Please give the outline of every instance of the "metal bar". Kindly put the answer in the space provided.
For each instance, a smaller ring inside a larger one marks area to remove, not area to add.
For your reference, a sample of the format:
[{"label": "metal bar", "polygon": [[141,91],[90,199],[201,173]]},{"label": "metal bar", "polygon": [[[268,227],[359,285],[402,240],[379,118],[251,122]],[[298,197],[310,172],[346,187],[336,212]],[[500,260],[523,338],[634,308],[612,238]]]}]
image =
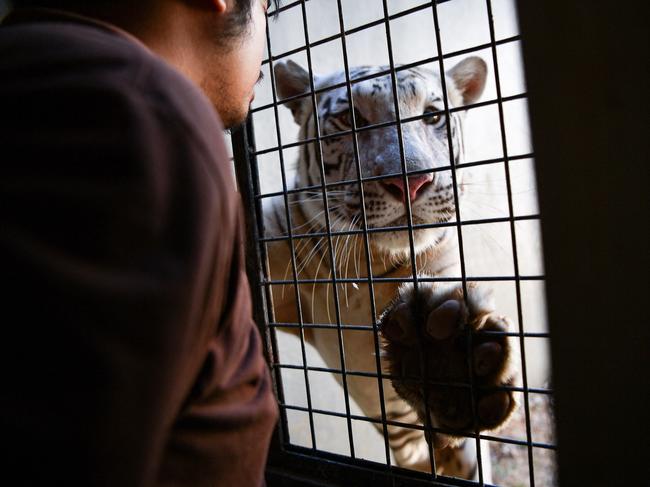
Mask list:
[{"label": "metal bar", "polygon": [[[407,174],[400,108],[398,98],[397,76],[395,68],[387,1],[382,0],[390,73],[397,132],[398,145],[400,157],[400,163],[404,185],[404,193],[409,195],[409,179]],[[404,199],[406,208],[409,242],[409,251],[411,263],[411,271],[413,279],[414,293],[417,295],[419,289],[415,247],[414,243],[412,213],[410,198]],[[433,453],[432,438],[426,438],[428,449],[431,474],[435,480],[437,475],[435,457]],[[428,379],[428,370],[424,363],[424,357],[423,340],[419,340],[420,352],[420,369],[425,381]],[[423,385],[421,390],[425,411],[429,410],[428,392]],[[431,422],[429,414],[424,416],[425,436],[429,436],[431,429]],[[414,310],[414,316],[419,316],[419,300],[415,300]],[[417,332],[420,337],[421,331],[418,327]]]},{"label": "metal bar", "polygon": [[[397,18],[402,17],[426,8],[430,6],[430,2],[417,6],[411,8],[400,12],[391,16],[391,20]],[[268,13],[269,16],[274,16],[279,13],[301,5],[301,1],[297,0],[289,4],[279,7]],[[437,0],[437,3],[445,3],[452,0]],[[360,27],[365,27],[369,25],[365,24]],[[378,21],[383,23],[383,18]],[[305,2],[309,2],[311,0],[305,0]],[[310,47],[314,47],[313,43]],[[351,32],[346,32],[347,35]]]},{"label": "metal bar", "polygon": [[[497,93],[501,139],[503,151],[509,215],[514,215],[508,156],[507,141],[505,129],[503,106],[501,99],[501,92],[497,51],[495,43],[494,19],[492,11],[491,0],[486,0],[490,34],[492,56]],[[528,459],[530,483],[530,487],[535,487],[535,482],[533,456],[531,444],[531,433],[529,399],[527,389],[527,370],[526,365],[525,342],[524,338],[520,337],[520,345],[522,377],[524,388],[524,409],[527,439],[528,443]],[[521,290],[519,277],[519,268],[516,233],[514,223],[510,221],[510,228],[512,247],[514,271],[516,279],[515,285],[519,331],[523,334],[523,316],[521,302]]]},{"label": "metal bar", "polygon": [[[440,28],[437,7],[434,1],[432,4],[432,10],[437,51],[439,55],[439,78],[440,77],[447,132],[447,142],[449,150],[449,155],[455,206],[456,222],[458,222],[457,229],[457,233],[463,294],[464,298],[468,297],[465,264],[464,250],[460,212],[460,204],[453,146],[451,135],[451,116],[447,91],[444,64],[444,58],[440,55],[443,51],[442,46]],[[467,352],[468,368],[472,388],[470,389],[475,436],[479,483],[480,485],[484,485],[482,462],[482,455],[480,441],[480,432],[478,431],[476,398],[474,392],[474,376],[472,355],[472,336],[471,332],[468,336]]]},{"label": "metal bar", "polygon": [[[476,336],[515,337],[520,337],[521,334],[518,332],[482,331],[476,332]],[[366,331],[373,331],[375,325],[341,325],[341,328],[345,330]],[[302,326],[306,329],[336,329],[336,325],[323,323],[319,324],[314,324],[306,323]],[[266,325],[271,328],[298,328],[301,326],[297,323],[279,323],[271,322]],[[535,333],[527,332],[522,335],[527,338],[550,338],[550,333]]]},{"label": "metal bar", "polygon": [[[237,185],[243,204],[254,211],[245,212],[246,248],[246,267],[247,275],[251,289],[251,294],[253,305],[253,316],[262,336],[266,336],[268,332],[264,325],[267,314],[266,303],[263,292],[260,262],[264,261],[261,250],[264,246],[257,246],[263,233],[259,233],[260,225],[257,218],[260,214],[260,200],[255,198],[256,190],[256,159],[250,147],[254,144],[253,133],[249,118],[244,127],[240,127],[232,131],[233,151],[233,156],[236,172]],[[268,354],[266,358],[272,358]],[[267,349],[267,353],[271,350]]]},{"label": "metal bar", "polygon": [[[553,450],[557,450],[557,445],[547,443],[531,442],[520,440],[513,438],[479,434],[480,439],[501,443],[511,444],[521,446],[529,446],[542,449]],[[393,426],[409,429],[424,431],[425,427],[417,424],[400,422],[391,420],[387,420],[387,424]],[[431,430],[436,433],[451,434],[457,436],[474,439],[474,434],[466,434],[458,431],[435,427],[431,426]],[[329,410],[312,409],[312,412],[327,416],[346,418],[347,414]],[[383,421],[373,418],[357,415],[351,415],[351,418],[355,420],[378,424]],[[306,407],[280,403],[279,407],[285,409],[300,411],[307,411]]]},{"label": "metal bar", "polygon": [[[492,391],[505,391],[522,392],[525,390],[531,392],[543,394],[552,394],[552,390],[535,388],[533,389],[516,386],[502,385],[498,386],[474,386],[477,390]],[[472,387],[469,383],[427,380],[426,385],[445,386],[450,386],[464,388]],[[403,379],[408,382],[416,382],[423,383],[422,377],[414,376],[394,375],[382,372],[381,377],[385,379]],[[345,374],[363,377],[372,378],[376,378],[379,376],[376,372],[358,371],[347,369]],[[307,369],[316,372],[323,372],[342,373],[342,370],[328,367],[324,367],[308,366]],[[275,368],[282,368],[300,370],[304,369],[302,365],[274,363],[269,366]]]},{"label": "metal bar", "polygon": [[[254,154],[254,132],[252,128],[251,116],[247,118],[246,127],[241,127],[233,131],[232,137],[233,147],[233,156],[238,187],[243,202],[250,211],[245,212],[246,224],[246,269],[250,287],[253,307],[253,317],[265,342],[265,355],[269,365],[276,362],[279,358],[277,344],[273,328],[263,325],[268,321],[274,321],[272,309],[266,308],[269,300],[270,287],[262,287],[261,283],[264,278],[262,274],[262,262],[266,262],[265,244],[258,244],[259,236],[263,234],[263,222],[261,218],[261,201],[255,198],[255,194],[259,192],[259,185],[256,156]],[[277,449],[284,443],[284,436],[288,428],[286,417],[283,413],[280,423],[274,433],[272,441],[272,448]],[[279,402],[284,402],[284,391],[281,374],[274,369],[272,375],[274,391]]]},{"label": "metal bar", "polygon": [[[442,59],[457,57],[462,55],[471,54],[483,50],[489,49],[492,45],[488,43],[464,49],[442,55]],[[435,56],[395,67],[395,72],[399,72],[439,61],[440,56]],[[390,75],[391,70],[387,69],[378,71],[352,79],[351,83],[356,84],[381,77]],[[345,87],[345,82],[329,85],[314,91],[317,95]],[[285,98],[279,102],[280,105],[304,98],[308,97],[310,93],[304,93]],[[496,42],[497,46],[520,41],[521,36],[515,36]],[[273,103],[267,104],[252,108],[251,113],[255,113],[273,107]],[[483,101],[475,104],[467,105],[468,108],[474,108],[486,105],[491,104],[491,100]],[[523,93],[512,95],[509,96],[519,98],[527,95]]]},{"label": "metal bar", "polygon": [[[342,28],[342,34],[336,34],[305,45],[298,48],[287,51],[277,56],[273,60],[295,54],[304,50],[313,48],[329,42],[337,40],[343,35],[351,35],[376,26],[380,25],[384,23],[384,19],[381,18],[345,31]],[[390,16],[390,20],[397,19],[429,7],[431,3],[427,3],[422,5],[416,6],[406,10]],[[298,1],[290,5],[287,5],[283,10],[287,10],[302,3]],[[262,64],[268,63],[268,58],[263,60]],[[444,1],[451,1],[449,0],[441,0]]]},{"label": "metal bar", "polygon": [[[347,382],[345,360],[345,354],[342,331],[340,327],[341,323],[337,282],[336,258],[332,241],[331,228],[331,223],[329,215],[329,206],[325,184],[326,180],[321,144],[319,139],[317,143],[318,149],[316,153],[318,159],[322,188],[322,193],[324,209],[324,215],[327,234],[329,255],[332,277],[331,281],[333,290],[334,307],[336,322],[338,326],[338,341],[342,371],[341,375],[344,394],[345,407],[348,414],[350,413],[349,395]],[[315,93],[314,80],[314,76],[312,64],[305,4],[305,0],[301,0],[301,4],[304,34],[305,39],[311,98],[315,133],[320,136],[320,127],[318,113],[318,107]],[[351,457],[355,458],[354,443],[351,420],[348,417],[347,423],[349,444]],[[329,301],[326,304],[329,310]]]},{"label": "metal bar", "polygon": [[[420,277],[419,282],[460,282],[464,281],[468,282],[511,281],[522,280],[543,281],[546,276],[486,276],[464,277]],[[406,283],[413,282],[413,278],[397,278],[375,277],[374,281],[379,283],[384,282],[391,282]],[[302,284],[322,284],[331,282],[331,280],[325,279],[300,279],[295,282]],[[272,285],[282,285],[291,284],[295,281],[282,280],[263,281],[261,284],[267,286]],[[344,283],[362,283],[367,280],[364,278],[357,279],[353,278],[339,278],[337,282]]]},{"label": "metal bar", "polygon": [[[457,170],[458,169],[480,166],[491,165],[504,161],[504,158],[494,158],[455,165]],[[406,172],[409,175],[418,175],[446,171],[451,170],[451,166],[442,166],[438,168]],[[362,182],[379,181],[397,176],[401,176],[401,173],[396,173],[377,176],[368,176],[361,179]],[[343,180],[332,183],[326,183],[326,189],[348,185],[357,184],[357,180]],[[304,187],[288,190],[288,194],[292,194],[316,190],[320,190],[320,186],[304,186]],[[509,161],[529,159],[533,158],[533,153],[528,153],[509,157]],[[260,199],[281,196],[283,196],[283,192],[275,192],[256,195],[256,198]]]},{"label": "metal bar", "polygon": [[[279,13],[290,9],[298,6],[301,4],[301,0],[297,0],[288,4],[277,7],[272,11],[268,12],[268,16],[272,17],[277,15]],[[437,0],[437,3],[440,4],[445,3],[452,0]],[[422,8],[429,6],[430,2],[419,7]],[[305,0],[305,2],[309,2],[311,0]],[[413,7],[418,9],[418,7]],[[410,11],[414,9],[409,9]],[[409,11],[409,13],[413,13],[411,12]],[[394,14],[397,15],[399,14]]]},{"label": "metal bar", "polygon": [[[319,46],[326,43],[338,40],[342,34],[334,34],[334,35],[321,39],[310,44],[286,51],[278,55],[263,60],[262,65],[268,64],[269,60],[276,61],[281,59]],[[356,27],[348,30],[343,33],[348,36],[379,25],[386,22],[386,18],[382,18]],[[455,51],[446,55],[448,56],[466,54],[477,50],[489,48],[491,44],[487,43],[481,45],[466,49]],[[501,39],[496,41],[497,45],[509,42],[516,40],[520,40],[520,36],[512,36],[512,37]],[[414,12],[407,12],[405,11],[387,17],[388,21],[394,20]],[[425,9],[431,6],[433,2],[430,2],[414,7],[415,11]],[[434,58],[429,58],[425,61],[419,62],[434,62],[438,60]],[[440,4],[451,0],[444,0],[436,2]],[[293,3],[293,7],[299,5],[300,1]],[[285,11],[292,6],[288,5],[284,9]],[[404,69],[402,66],[397,69]]]},{"label": "metal bar", "polygon": [[386,465],[391,466],[390,449],[386,419],[386,412],[384,400],[384,389],[382,377],[378,329],[376,321],[377,314],[375,298],[371,254],[370,250],[367,218],[365,206],[365,195],[362,180],[363,175],[360,163],[357,132],[357,124],[352,93],[346,38],[341,0],[337,0],[337,6],[344,64],[344,69],[346,80],[346,90],[348,98],[352,124],[352,138],[355,164],[357,173],[357,181],[360,198],[361,223],[363,234],[363,240],[367,266],[367,277],[370,305],[370,313],[373,322],[372,329],[375,353],[380,410],[385,453]]},{"label": "metal bar", "polygon": [[[539,220],[539,215],[523,215],[521,216],[499,217],[474,220],[468,220],[461,222],[446,222],[426,224],[414,224],[412,229],[422,229],[467,226],[484,224],[489,223],[502,223],[533,220]],[[295,239],[314,238],[331,235],[339,236],[356,235],[363,234],[365,230],[343,230],[329,233],[325,232],[317,232],[305,234],[297,234],[292,237]],[[397,226],[370,228],[365,231],[368,233],[381,233],[408,230],[408,226],[402,225]],[[287,237],[282,236],[280,237],[269,237],[260,240],[264,242],[286,241]]]},{"label": "metal bar", "polygon": [[[475,487],[475,482],[440,476],[434,480],[427,474],[394,466],[388,467],[382,464],[360,459],[353,460],[344,456],[326,452],[314,452],[298,446],[290,445],[287,449],[285,465],[291,469],[291,473],[298,472],[305,474],[304,480],[313,478],[313,473],[317,471],[320,482],[317,487],[342,487],[371,485],[377,487]],[[288,484],[301,487],[304,485],[302,477],[298,484]],[[274,485],[284,485],[285,477],[282,482]]]},{"label": "metal bar", "polygon": [[[284,161],[282,151],[280,151],[279,158],[281,171],[287,229],[289,241],[291,257],[291,266],[295,283],[298,275],[297,271],[295,248],[292,235],[292,221],[287,191],[287,185]],[[272,94],[275,105],[274,110],[276,129],[276,136],[279,144],[281,141],[281,136],[276,93],[275,86],[275,76],[272,63],[270,64],[270,74],[272,86]],[[298,284],[296,282],[294,290],[299,321],[299,324],[303,325],[302,306]],[[303,363],[306,368],[307,363],[305,343],[304,329],[300,328],[300,335],[301,351]],[[304,375],[307,403],[311,408],[311,393],[307,368],[304,369]],[[313,415],[309,412],[309,417],[310,431],[313,449],[317,449],[315,430],[314,426]],[[270,59],[271,57],[271,40],[268,22],[266,28],[267,48]]]},{"label": "metal bar", "polygon": [[[495,98],[495,99],[478,102],[461,107],[450,107],[449,113],[462,112],[483,107],[495,105],[501,102],[518,100],[527,98],[528,94],[526,92],[508,96],[501,99]],[[314,141],[340,137],[351,134],[352,130],[350,129],[323,135],[318,134],[314,139],[307,139],[281,146],[277,146],[270,149],[264,149],[256,152],[257,156],[283,148],[289,148],[307,144]],[[355,128],[355,132],[362,132],[380,128],[384,128],[396,125],[399,122],[392,120],[363,126]],[[407,123],[419,121],[437,114],[446,114],[444,110],[425,112],[419,115],[403,118],[400,123]],[[334,90],[332,88],[339,89],[347,85],[340,83],[316,91],[318,94]],[[308,95],[302,94],[283,99],[281,103],[286,103],[298,99],[304,98]],[[273,108],[272,104],[251,111],[255,113]],[[374,78],[380,77],[375,74],[370,77]],[[357,79],[352,81],[353,84]]]}]

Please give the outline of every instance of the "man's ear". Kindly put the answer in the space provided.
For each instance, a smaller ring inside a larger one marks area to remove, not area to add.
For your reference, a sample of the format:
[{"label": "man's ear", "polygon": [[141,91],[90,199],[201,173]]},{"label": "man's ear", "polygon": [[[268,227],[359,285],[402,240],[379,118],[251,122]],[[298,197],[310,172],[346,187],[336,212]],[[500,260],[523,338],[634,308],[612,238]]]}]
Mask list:
[{"label": "man's ear", "polygon": [[484,89],[487,76],[487,66],[484,60],[477,56],[473,56],[462,60],[446,73],[454,82],[456,88],[462,97],[463,104],[465,105],[473,103],[479,99]]},{"label": "man's ear", "polygon": [[[296,63],[290,60],[275,64],[274,69],[277,90],[280,100],[303,94],[308,93],[310,89],[310,82],[309,73]],[[288,102],[286,106],[291,109],[294,119],[297,123],[301,123],[302,108],[309,99],[307,96],[299,99]]]},{"label": "man's ear", "polygon": [[225,13],[228,7],[227,5],[227,1],[225,0],[210,0],[211,4],[212,3],[213,7],[217,12],[221,14]]}]

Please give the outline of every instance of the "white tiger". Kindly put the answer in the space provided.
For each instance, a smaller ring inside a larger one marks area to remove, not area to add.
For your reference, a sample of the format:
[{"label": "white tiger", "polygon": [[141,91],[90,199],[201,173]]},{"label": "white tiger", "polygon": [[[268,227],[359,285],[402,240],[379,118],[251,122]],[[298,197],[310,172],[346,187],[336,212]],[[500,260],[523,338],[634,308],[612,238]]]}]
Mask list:
[{"label": "white tiger", "polygon": [[[310,188],[290,194],[291,234],[315,236],[295,239],[295,268],[288,240],[269,243],[270,277],[275,280],[289,280],[295,271],[299,279],[311,280],[311,284],[273,286],[273,309],[277,323],[299,323],[299,307],[304,321],[325,326],[304,329],[304,335],[333,370],[343,368],[339,339],[343,340],[346,371],[377,372],[376,334],[359,326],[381,323],[381,370],[392,378],[382,381],[389,443],[399,466],[429,471],[429,449],[422,430],[397,426],[424,423],[427,417],[433,427],[443,430],[432,437],[438,473],[473,479],[476,474],[475,440],[463,441],[463,434],[496,429],[504,424],[517,405],[509,389],[496,391],[490,387],[512,385],[515,372],[508,337],[501,333],[477,334],[469,331],[505,332],[509,320],[496,314],[489,289],[469,284],[466,297],[458,280],[419,282],[417,288],[391,279],[412,277],[411,245],[415,252],[418,278],[458,278],[461,274],[453,222],[456,210],[453,175],[448,166],[463,162],[463,111],[452,111],[446,121],[441,80],[434,72],[423,68],[401,69],[395,72],[400,118],[409,122],[401,124],[401,144],[396,119],[391,77],[385,67],[357,67],[348,74],[352,80],[365,78],[351,85],[352,110],[343,71],[314,79],[315,89],[336,85],[341,87],[319,93],[316,100],[323,158],[316,142],[301,145],[295,188]],[[312,96],[298,96],[310,91],[309,73],[290,60],[274,67],[278,93],[292,112],[303,141],[316,138]],[[484,60],[469,56],[446,73],[445,80],[450,109],[477,101],[484,88],[487,70]],[[377,391],[378,385],[353,373],[345,378],[348,391],[369,418],[383,418]],[[288,230],[284,206],[279,203],[265,212],[266,236],[287,236]],[[324,280],[355,278],[354,288],[346,282],[335,289]],[[470,388],[445,384],[470,383],[469,363],[473,363],[474,402]],[[326,177],[328,208],[325,212],[320,173]],[[340,324],[358,327],[340,332],[334,324],[338,304]],[[410,204],[413,225],[418,225],[409,238],[407,200]],[[360,230],[364,227],[362,204],[369,233],[367,244]],[[402,152],[409,177],[407,186],[402,173]],[[328,227],[334,232],[348,232],[330,239],[325,235]],[[372,269],[374,296],[369,291],[368,270]],[[353,115],[357,129],[356,140],[351,133]],[[414,378],[427,378],[425,389]],[[335,269],[331,264],[330,254],[334,255]],[[363,130],[368,124],[380,127]],[[364,182],[358,182],[359,169]]]}]

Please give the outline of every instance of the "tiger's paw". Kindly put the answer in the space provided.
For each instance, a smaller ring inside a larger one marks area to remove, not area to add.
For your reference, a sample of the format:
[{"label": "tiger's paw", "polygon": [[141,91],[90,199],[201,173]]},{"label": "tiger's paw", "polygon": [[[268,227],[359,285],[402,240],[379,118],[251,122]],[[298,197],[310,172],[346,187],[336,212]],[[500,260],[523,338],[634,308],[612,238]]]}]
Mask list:
[{"label": "tiger's paw", "polygon": [[380,327],[384,342],[383,356],[388,362],[393,386],[399,395],[413,407],[424,424],[427,412],[432,426],[445,430],[445,434],[436,433],[431,440],[436,448],[459,445],[464,439],[463,434],[472,434],[476,429],[480,431],[497,429],[507,421],[516,407],[513,391],[500,389],[512,385],[514,381],[513,353],[507,336],[496,332],[507,332],[510,320],[495,314],[491,291],[472,284],[468,284],[466,300],[460,286],[452,287],[420,283],[417,294],[412,285],[402,286],[397,301],[382,315]]}]

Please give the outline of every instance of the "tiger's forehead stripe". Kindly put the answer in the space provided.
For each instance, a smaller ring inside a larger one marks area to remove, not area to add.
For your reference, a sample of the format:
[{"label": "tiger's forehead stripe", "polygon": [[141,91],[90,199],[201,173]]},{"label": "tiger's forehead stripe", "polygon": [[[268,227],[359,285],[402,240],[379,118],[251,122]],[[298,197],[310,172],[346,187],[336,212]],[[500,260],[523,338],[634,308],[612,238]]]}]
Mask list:
[{"label": "tiger's forehead stripe", "polygon": [[[416,67],[397,73],[400,90],[398,97],[401,105],[407,108],[413,108],[423,103],[442,103],[440,80],[437,75],[432,71]],[[381,75],[376,78],[372,78],[361,81],[352,87],[352,105],[366,104],[376,108],[376,104],[382,104],[380,97],[392,97],[392,85],[389,75]],[[340,87],[318,97],[320,102],[318,105],[319,117],[323,119],[343,113],[350,105],[345,87]],[[385,72],[386,66],[360,67],[352,70],[351,75],[352,80],[367,76],[373,73]],[[320,85],[324,86],[345,82],[345,73],[341,71],[330,75],[320,81]],[[390,106],[380,107],[388,116],[392,110]],[[373,101],[364,101],[366,98]]]}]

